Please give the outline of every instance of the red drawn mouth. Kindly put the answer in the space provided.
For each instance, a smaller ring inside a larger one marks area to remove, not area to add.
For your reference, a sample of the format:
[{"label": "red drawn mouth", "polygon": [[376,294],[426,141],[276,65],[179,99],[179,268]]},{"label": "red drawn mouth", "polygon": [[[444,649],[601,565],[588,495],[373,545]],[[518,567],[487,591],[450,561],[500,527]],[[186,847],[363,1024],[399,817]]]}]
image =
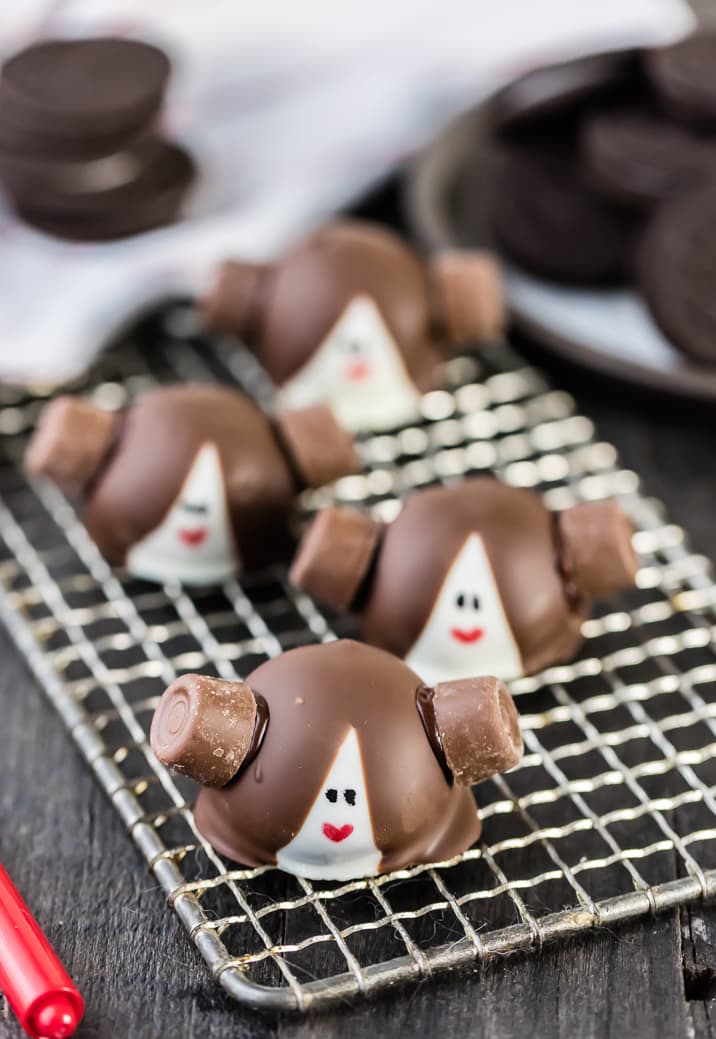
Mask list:
[{"label": "red drawn mouth", "polygon": [[179,539],[185,544],[190,547],[197,547],[203,543],[208,535],[208,528],[204,527],[190,529],[184,528],[179,529],[178,534]]},{"label": "red drawn mouth", "polygon": [[471,644],[480,640],[484,634],[484,629],[477,627],[470,629],[452,628],[450,633],[455,640],[465,644]]},{"label": "red drawn mouth", "polygon": [[322,829],[325,836],[330,840],[337,843],[343,841],[353,833],[353,826],[350,824],[346,824],[339,828],[329,823],[324,823]]},{"label": "red drawn mouth", "polygon": [[347,379],[351,381],[362,381],[369,377],[371,373],[371,365],[366,361],[358,361],[348,366],[346,373]]}]

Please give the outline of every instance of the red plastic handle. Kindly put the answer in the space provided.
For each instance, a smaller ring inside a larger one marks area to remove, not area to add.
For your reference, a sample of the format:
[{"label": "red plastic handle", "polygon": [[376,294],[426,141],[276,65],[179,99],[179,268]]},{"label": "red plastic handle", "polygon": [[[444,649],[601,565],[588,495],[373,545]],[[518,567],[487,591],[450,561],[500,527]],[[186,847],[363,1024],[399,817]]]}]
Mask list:
[{"label": "red plastic handle", "polygon": [[35,1039],[65,1039],[75,1031],[84,1011],[84,1001],[5,870],[0,865],[0,987],[25,1031]]}]

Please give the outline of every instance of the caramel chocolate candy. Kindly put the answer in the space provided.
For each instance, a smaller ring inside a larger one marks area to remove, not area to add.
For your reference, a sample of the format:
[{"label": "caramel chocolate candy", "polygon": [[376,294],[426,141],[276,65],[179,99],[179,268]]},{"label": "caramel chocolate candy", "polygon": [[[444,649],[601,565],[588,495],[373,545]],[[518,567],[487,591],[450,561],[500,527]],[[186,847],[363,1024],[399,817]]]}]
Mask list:
[{"label": "caramel chocolate candy", "polygon": [[159,703],[151,728],[152,747],[161,761],[202,783],[194,814],[198,830],[220,853],[247,865],[275,864],[296,875],[319,879],[345,880],[452,857],[464,851],[480,835],[481,823],[468,785],[516,765],[523,751],[516,708],[504,685],[496,678],[474,678],[429,688],[407,665],[383,651],[349,639],[292,650],[258,668],[241,684],[193,675],[183,676],[170,686]]},{"label": "caramel chocolate candy", "polygon": [[506,320],[503,293],[497,263],[486,252],[450,250],[430,258],[422,257],[392,232],[379,226],[355,221],[326,225],[273,264],[262,265],[230,260],[218,269],[213,287],[202,303],[209,326],[244,336],[290,406],[329,401],[343,425],[354,430],[388,429],[416,418],[420,394],[438,384],[440,363],[465,344],[496,336]]},{"label": "caramel chocolate candy", "polygon": [[633,585],[639,564],[631,544],[632,524],[615,501],[581,504],[553,515],[535,494],[480,476],[448,488],[435,488],[413,494],[393,523],[383,526],[357,510],[333,507],[319,513],[305,535],[290,572],[294,584],[334,607],[352,607],[360,614],[362,635],[367,641],[402,657],[429,682],[441,682],[481,673],[495,674],[505,680],[536,672],[572,656],[581,642],[581,628],[593,601]]},{"label": "caramel chocolate candy", "polygon": [[161,582],[175,580],[188,584],[209,584],[229,578],[241,569],[261,566],[290,551],[289,509],[298,491],[359,470],[360,464],[348,436],[336,423],[329,408],[320,406],[279,414],[274,424],[245,395],[231,389],[201,385],[167,387],[145,394],[124,411],[112,413],[99,410],[90,401],[72,397],[59,397],[44,410],[25,459],[30,474],[48,476],[64,491],[83,496],[85,526],[107,560],[126,567],[136,576]]},{"label": "caramel chocolate candy", "polygon": [[491,231],[499,248],[521,268],[541,278],[566,284],[585,285],[616,285],[628,280],[632,254],[640,228],[639,222],[628,210],[613,206],[593,190],[573,146],[559,140],[515,146],[504,151],[489,180],[489,208]]},{"label": "caramel chocolate candy", "polygon": [[151,742],[156,754],[162,762],[171,764],[174,770],[185,774],[206,786],[222,787],[232,779],[248,755],[256,728],[258,709],[254,694],[247,685],[195,675],[185,675],[175,681],[165,692],[153,717],[151,729]]}]

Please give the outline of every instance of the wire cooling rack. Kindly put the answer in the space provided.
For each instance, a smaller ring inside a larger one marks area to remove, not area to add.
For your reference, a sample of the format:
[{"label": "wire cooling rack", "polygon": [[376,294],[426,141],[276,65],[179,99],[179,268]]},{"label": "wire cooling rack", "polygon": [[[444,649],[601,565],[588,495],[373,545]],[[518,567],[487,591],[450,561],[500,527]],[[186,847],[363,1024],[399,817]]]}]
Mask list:
[{"label": "wire cooling rack", "polygon": [[[19,466],[26,441],[47,395],[0,388],[0,614],[218,982],[236,999],[259,1008],[306,1010],[452,968],[477,967],[494,956],[710,895],[716,883],[716,661],[714,650],[716,592],[706,560],[688,552],[681,529],[666,522],[660,505],[641,496],[636,474],[620,469],[614,448],[596,440],[589,420],[574,413],[573,402],[503,345],[475,358],[461,358],[450,366],[451,389],[425,396],[422,420],[409,428],[361,441],[368,471],[305,499],[308,510],[334,500],[364,504],[386,520],[396,515],[401,495],[417,487],[491,470],[511,484],[536,488],[552,508],[616,494],[639,526],[635,543],[644,560],[637,589],[614,600],[584,626],[585,646],[576,661],[511,684],[522,718],[527,753],[519,768],[476,789],[484,824],[483,842],[455,860],[350,883],[319,883],[293,878],[274,869],[243,869],[217,855],[195,831],[191,807],[196,787],[159,766],[146,741],[152,712],[163,689],[178,673],[196,670],[232,679],[294,645],[351,633],[351,619],[326,614],[288,586],[285,568],[273,568],[207,592],[157,587],[111,570],[98,554],[71,506],[53,486],[28,483]],[[269,399],[271,387],[249,355],[234,343],[206,341],[197,331],[189,307],[173,306],[148,321],[73,388],[114,407],[159,382],[192,379],[242,383],[259,398]]]}]

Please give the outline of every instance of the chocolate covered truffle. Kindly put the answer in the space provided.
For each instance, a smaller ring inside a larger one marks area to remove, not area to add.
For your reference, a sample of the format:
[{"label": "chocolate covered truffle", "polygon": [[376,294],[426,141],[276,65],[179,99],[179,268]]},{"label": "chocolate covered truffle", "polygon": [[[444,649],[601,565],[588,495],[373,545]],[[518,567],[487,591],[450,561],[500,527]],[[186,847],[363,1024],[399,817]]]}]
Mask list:
[{"label": "chocolate covered truffle", "polygon": [[358,611],[365,640],[402,657],[430,684],[487,672],[506,680],[537,671],[571,657],[581,643],[581,628],[593,601],[633,585],[639,562],[631,546],[632,524],[615,501],[579,504],[560,513],[551,513],[535,494],[480,476],[451,487],[429,489],[410,496],[395,521],[384,527],[356,509],[326,508],[314,519],[295,558],[291,575],[295,584],[325,603]]},{"label": "chocolate covered truffle", "polygon": [[391,231],[370,223],[346,222],[325,226],[271,265],[225,262],[218,270],[214,285],[202,304],[209,325],[244,336],[290,406],[303,406],[328,400],[342,424],[354,431],[386,429],[411,421],[419,414],[419,396],[439,383],[440,364],[462,345],[496,336],[504,323],[504,303],[498,267],[488,253],[451,250],[425,259]]},{"label": "chocolate covered truffle", "polygon": [[202,784],[194,812],[198,830],[216,850],[232,859],[251,866],[276,865],[297,876],[342,881],[456,856],[472,845],[482,827],[469,786],[515,765],[523,754],[516,707],[503,683],[492,677],[472,678],[429,687],[405,664],[383,650],[344,640],[293,650],[260,666],[242,684],[194,675],[181,676],[164,692],[153,718],[150,743],[160,761]]},{"label": "chocolate covered truffle", "polygon": [[84,498],[83,518],[89,532],[106,559],[116,565],[125,565],[134,576],[161,582],[175,580],[188,584],[211,584],[228,578],[243,569],[265,565],[290,550],[289,519],[291,503],[300,488],[319,485],[361,468],[349,437],[337,424],[329,409],[321,406],[280,413],[274,423],[245,395],[225,387],[186,385],[159,389],[142,395],[124,411],[106,412],[84,399],[66,396],[55,399],[44,411],[25,458],[29,473],[50,477],[63,491]]}]

